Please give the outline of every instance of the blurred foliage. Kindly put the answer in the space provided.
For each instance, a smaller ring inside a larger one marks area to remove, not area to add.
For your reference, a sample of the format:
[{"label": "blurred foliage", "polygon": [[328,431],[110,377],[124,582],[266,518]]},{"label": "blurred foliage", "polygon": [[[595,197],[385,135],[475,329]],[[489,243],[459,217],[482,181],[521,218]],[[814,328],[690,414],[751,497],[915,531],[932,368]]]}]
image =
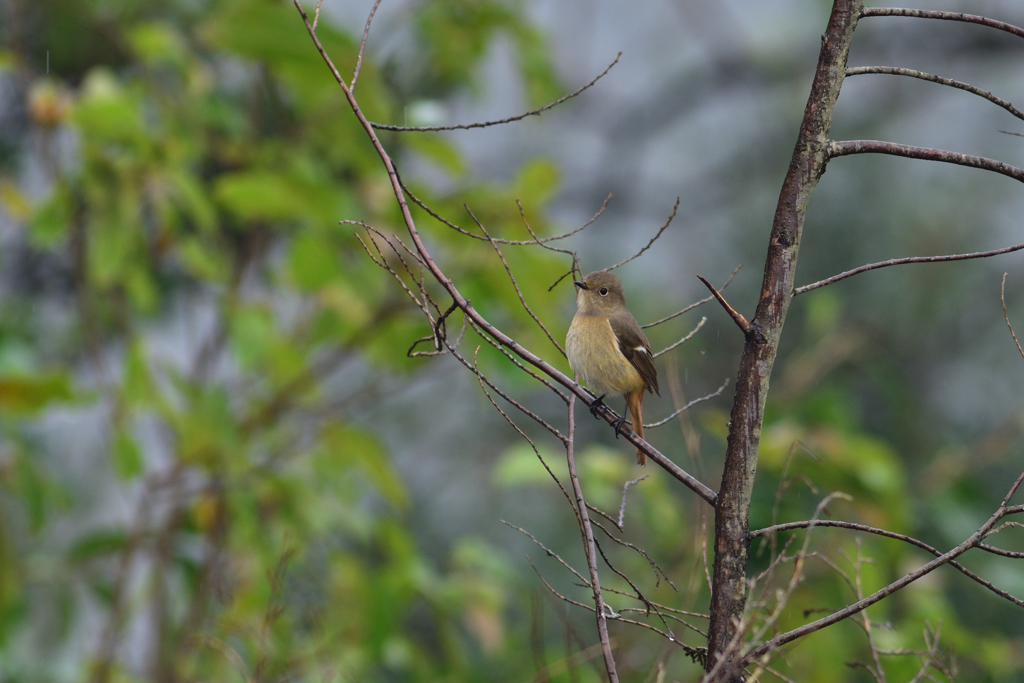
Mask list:
[{"label": "blurred foliage", "polygon": [[[0,290],[0,681],[352,680],[365,681],[603,680],[590,614],[550,599],[524,562],[471,535],[438,550],[416,535],[412,493],[393,466],[382,436],[358,421],[356,409],[377,406],[392,376],[402,382],[432,362],[405,357],[411,343],[430,331],[395,281],[364,254],[401,266],[384,240],[337,221],[356,218],[376,227],[396,246],[404,233],[385,173],[289,2],[272,0],[8,2],[0,76],[17,95],[0,132],[0,200],[14,235],[5,239]],[[953,470],[929,474],[946,486],[940,515],[951,529],[930,529],[907,491],[914,486],[897,447],[867,429],[852,397],[864,336],[845,326],[841,300],[816,292],[770,400],[750,526],[810,518],[822,497],[842,491],[823,514],[916,535],[944,548],[978,526],[976,493],[952,485]],[[541,34],[518,2],[427,0],[409,5],[412,58],[364,62],[357,95],[370,120],[396,121],[407,108],[472,88],[481,60],[502,40],[512,47],[530,106],[562,95]],[[599,514],[595,520],[636,547],[617,545],[598,532],[608,559],[658,604],[694,613],[707,610],[710,510],[654,469],[629,490],[623,532]],[[385,138],[399,165],[413,158],[445,177],[450,190],[407,176],[412,191],[450,221],[480,235],[464,203],[493,236],[528,239],[516,201],[538,235],[555,232],[542,213],[558,187],[559,170],[544,158],[526,161],[504,185],[472,177],[458,148],[441,135]],[[925,624],[938,629],[969,680],[1011,680],[1023,650],[999,628],[964,621],[954,598],[965,580],[945,570],[869,610],[879,648],[922,649]],[[778,624],[785,629],[854,600],[857,567],[867,592],[927,559],[894,541],[819,528],[811,533],[816,556]],[[528,347],[556,356],[546,336],[528,319],[489,242],[461,236],[413,206],[414,215],[463,294]],[[493,490],[558,506],[562,518],[532,533],[584,570],[570,510],[528,443],[504,447],[491,475]],[[787,674],[799,680],[869,680],[846,662],[871,658],[863,630],[849,621],[819,633],[786,655]],[[612,622],[624,681],[694,679],[699,669],[673,644],[648,630]],[[638,476],[628,453],[592,443],[581,425],[579,464],[589,501],[617,520],[625,482]],[[542,320],[564,320],[566,303],[546,289],[567,267],[566,258],[543,250],[508,247],[503,252],[524,296]],[[710,483],[717,474],[706,451],[722,451],[727,415],[711,408],[663,428],[680,430],[668,452]],[[623,576],[602,574],[618,612],[701,646],[706,620],[679,612],[648,615]],[[325,12],[317,33],[343,73],[355,63],[358,37],[334,26]],[[482,343],[476,362],[516,391],[536,386],[497,350]],[[585,603],[588,594],[559,563],[535,549],[537,570],[561,593]],[[784,562],[755,586],[753,610],[766,618],[791,565]],[[754,574],[766,570],[777,552],[806,537],[799,532],[754,542]],[[917,670],[913,656],[885,658],[889,680],[909,680]],[[538,440],[539,454],[567,487],[563,452]],[[683,346],[675,359],[699,364],[700,356]],[[996,563],[980,557],[979,566],[995,574]],[[900,390],[876,376],[879,391]]]},{"label": "blurred foliage", "polygon": [[[19,124],[25,139],[4,138],[19,152],[2,177],[3,209],[21,229],[5,253],[0,340],[0,680],[38,681],[219,680],[486,680],[523,635],[508,633],[507,619],[515,583],[484,542],[466,537],[440,565],[426,556],[410,532],[409,495],[377,434],[353,422],[348,409],[373,394],[376,377],[420,368],[404,351],[423,331],[418,311],[366,256],[345,218],[360,218],[387,232],[400,225],[385,173],[289,2],[254,0],[127,2],[10,2],[2,77],[22,98],[4,117]],[[360,104],[371,119],[388,120],[404,100],[467,88],[490,43],[509,35],[519,56],[524,84],[534,100],[558,89],[540,34],[513,3],[436,1],[417,3],[412,18],[433,83],[412,94],[386,84],[372,59],[363,63]],[[548,163],[527,164],[511,187],[477,185],[453,145],[435,136],[395,142],[398,160],[415,154],[444,171],[496,231],[508,230],[516,198],[539,210],[558,179]],[[475,295],[512,304],[516,295],[490,277],[491,247],[441,236]],[[317,34],[338,65],[354,65],[357,43],[324,15]],[[516,254],[515,267],[548,272],[552,261]],[[418,187],[423,198],[453,211],[459,202]],[[354,383],[341,377],[369,361],[372,376]],[[521,662],[510,660],[510,674],[529,676]]]}]

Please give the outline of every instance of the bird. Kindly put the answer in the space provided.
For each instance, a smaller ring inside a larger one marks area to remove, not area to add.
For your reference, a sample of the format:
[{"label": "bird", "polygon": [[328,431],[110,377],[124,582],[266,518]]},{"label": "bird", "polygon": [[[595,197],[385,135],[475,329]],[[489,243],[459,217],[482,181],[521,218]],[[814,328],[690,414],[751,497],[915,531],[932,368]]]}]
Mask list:
[{"label": "bird", "polygon": [[[606,271],[595,271],[574,282],[577,289],[577,309],[568,331],[566,341],[567,358],[574,373],[580,376],[590,389],[599,395],[589,408],[595,417],[606,395],[610,393],[622,393],[632,421],[632,431],[643,440],[642,403],[645,391],[660,395],[656,370],[649,342],[641,328],[626,306],[621,280],[615,275]],[[614,422],[616,438],[620,435],[625,419],[625,412]],[[637,449],[637,464],[646,465],[646,453]]]}]

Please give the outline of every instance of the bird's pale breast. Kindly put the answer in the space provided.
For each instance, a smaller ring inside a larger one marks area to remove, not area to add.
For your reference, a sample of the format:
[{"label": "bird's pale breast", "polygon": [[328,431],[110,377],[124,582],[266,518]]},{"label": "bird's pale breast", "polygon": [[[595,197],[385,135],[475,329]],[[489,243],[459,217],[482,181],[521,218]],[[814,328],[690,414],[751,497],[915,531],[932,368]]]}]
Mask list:
[{"label": "bird's pale breast", "polygon": [[575,315],[566,338],[566,352],[571,369],[578,374],[585,384],[597,394],[623,393],[644,389],[645,383],[640,374],[619,350],[617,340],[607,317],[601,316],[587,316]]}]

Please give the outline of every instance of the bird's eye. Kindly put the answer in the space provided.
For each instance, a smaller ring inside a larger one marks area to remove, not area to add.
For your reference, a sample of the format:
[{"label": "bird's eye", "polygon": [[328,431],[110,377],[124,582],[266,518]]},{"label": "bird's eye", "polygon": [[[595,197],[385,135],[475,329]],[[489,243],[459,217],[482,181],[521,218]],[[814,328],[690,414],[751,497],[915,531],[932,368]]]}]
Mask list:
[{"label": "bird's eye", "polygon": [[603,288],[600,289],[600,294],[603,296],[608,294],[608,289],[603,287]]}]

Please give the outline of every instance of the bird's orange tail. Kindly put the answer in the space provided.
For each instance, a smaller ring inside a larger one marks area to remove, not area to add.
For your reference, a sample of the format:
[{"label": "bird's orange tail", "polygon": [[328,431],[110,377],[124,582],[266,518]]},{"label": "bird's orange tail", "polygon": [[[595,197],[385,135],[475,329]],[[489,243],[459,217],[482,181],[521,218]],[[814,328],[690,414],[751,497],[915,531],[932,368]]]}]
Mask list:
[{"label": "bird's orange tail", "polygon": [[[643,390],[631,392],[627,396],[627,400],[632,422],[632,428],[635,434],[642,439],[644,439],[642,410]],[[647,460],[646,455],[642,450],[638,449],[636,455],[638,464],[645,465]]]}]

